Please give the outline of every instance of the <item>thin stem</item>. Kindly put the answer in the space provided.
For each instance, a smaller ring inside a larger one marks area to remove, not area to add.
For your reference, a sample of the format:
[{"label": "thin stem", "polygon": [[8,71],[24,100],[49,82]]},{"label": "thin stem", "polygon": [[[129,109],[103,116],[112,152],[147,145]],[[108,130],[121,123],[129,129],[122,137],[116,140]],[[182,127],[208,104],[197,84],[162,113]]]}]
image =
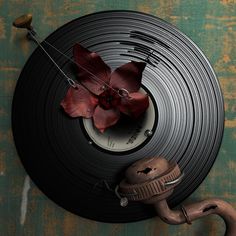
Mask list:
[{"label": "thin stem", "polygon": [[121,96],[119,92],[104,81],[102,80],[91,72],[81,65],[77,63],[77,62],[73,60],[68,56],[62,52],[50,43],[45,40],[40,40],[52,48],[67,59],[78,66],[85,71],[91,75],[92,75],[92,77],[97,84],[101,85],[101,83],[112,90],[120,96]]},{"label": "thin stem", "polygon": [[74,81],[68,76],[67,76],[64,72],[59,66],[56,62],[44,48],[38,40],[33,34],[30,30],[29,32],[30,36],[34,39],[37,44],[44,52],[53,63],[57,68],[60,72],[67,80],[72,87],[76,88],[76,85]]}]

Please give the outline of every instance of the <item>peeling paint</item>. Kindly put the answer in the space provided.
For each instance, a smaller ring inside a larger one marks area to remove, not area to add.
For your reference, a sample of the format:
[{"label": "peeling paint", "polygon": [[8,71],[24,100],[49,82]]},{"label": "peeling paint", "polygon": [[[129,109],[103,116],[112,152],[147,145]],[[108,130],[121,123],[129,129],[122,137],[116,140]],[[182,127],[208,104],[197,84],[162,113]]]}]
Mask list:
[{"label": "peeling paint", "polygon": [[220,3],[224,5],[235,4],[236,4],[236,0],[220,0]]},{"label": "peeling paint", "polygon": [[235,130],[232,134],[232,138],[235,139],[236,139],[236,132]]},{"label": "peeling paint", "polygon": [[206,24],[205,27],[206,30],[211,30],[216,28],[216,26],[212,24]]},{"label": "peeling paint", "polygon": [[236,76],[235,78],[233,77],[229,77],[225,78],[221,77],[220,79],[219,77],[219,80],[221,87],[223,91],[224,99],[230,99],[228,100],[236,99]]},{"label": "peeling paint", "polygon": [[228,128],[235,128],[236,126],[236,119],[232,119],[234,120],[225,120],[225,127]]},{"label": "peeling paint", "polygon": [[[153,229],[152,234],[153,235],[160,235],[167,236],[169,235],[168,231],[169,225],[162,221],[158,218],[157,220],[156,218],[152,220],[155,222]],[[161,230],[161,235],[160,233]]]},{"label": "peeling paint", "polygon": [[161,0],[159,3],[159,7],[157,11],[156,10],[156,14],[162,18],[166,18],[166,16],[168,16],[172,15],[173,9],[179,5],[180,1],[178,0],[172,0],[168,1],[164,0]]},{"label": "peeling paint", "polygon": [[68,212],[66,212],[64,216],[63,225],[63,235],[76,235],[76,226],[78,223],[78,219],[72,214]]},{"label": "peeling paint", "polygon": [[19,30],[17,28],[13,27],[11,29],[10,44],[11,43],[15,40],[17,33]]},{"label": "peeling paint", "polygon": [[236,162],[232,160],[230,160],[227,164],[230,170],[236,171]]},{"label": "peeling paint", "polygon": [[236,112],[236,104],[234,104],[233,106],[232,104],[231,111],[232,112]]},{"label": "peeling paint", "polygon": [[34,186],[33,187],[31,190],[31,196],[33,197],[37,197],[42,195],[42,192],[41,191],[38,187]]},{"label": "peeling paint", "polygon": [[236,200],[235,196],[236,195],[228,192],[226,192],[222,194],[222,197],[226,199],[231,199],[235,201]]},{"label": "peeling paint", "polygon": [[28,201],[28,192],[30,189],[30,179],[28,175],[25,178],[23,187],[22,196],[21,207],[20,224],[23,225],[24,225],[26,217]]},{"label": "peeling paint", "polygon": [[12,130],[11,132],[11,130],[3,131],[0,130],[0,142],[1,142],[5,141],[11,143],[9,142],[13,142]]},{"label": "peeling paint", "polygon": [[25,37],[23,37],[20,41],[20,43],[21,49],[24,55],[27,56],[29,55],[30,51],[30,44],[28,40],[27,41]]},{"label": "peeling paint", "polygon": [[226,15],[221,16],[209,15],[207,13],[206,18],[207,19],[209,19],[223,21],[227,21],[232,20],[232,21],[236,20],[236,16]]},{"label": "peeling paint", "polygon": [[225,99],[224,104],[224,109],[226,113],[229,109],[229,104]]},{"label": "peeling paint", "polygon": [[7,71],[5,72],[14,71],[20,71],[20,68],[13,67],[7,66],[0,66],[0,71]]},{"label": "peeling paint", "polygon": [[0,107],[0,117],[6,116],[7,114],[7,113],[3,107]]},{"label": "peeling paint", "polygon": [[152,10],[150,6],[151,5],[145,4],[141,4],[143,5],[139,5],[138,8],[139,11],[147,13],[150,13]]},{"label": "peeling paint", "polygon": [[6,156],[6,152],[0,150],[0,171],[1,173],[5,173],[6,171],[6,166],[5,162]]},{"label": "peeling paint", "polygon": [[216,71],[221,72],[225,72],[230,73],[228,72],[235,73],[236,73],[236,68],[234,64],[229,64],[232,60],[231,61],[231,57],[234,57],[235,53],[235,46],[236,32],[232,31],[230,31],[225,33],[222,39],[222,44],[220,56],[214,67],[215,67]]},{"label": "peeling paint", "polygon": [[0,17],[0,39],[5,39],[6,38],[6,34],[5,25],[4,18]]},{"label": "peeling paint", "polygon": [[230,62],[231,60],[229,55],[225,54],[223,56],[223,62],[226,63]]},{"label": "peeling paint", "polygon": [[50,205],[45,205],[43,215],[43,219],[45,223],[44,224],[43,231],[44,229],[43,235],[57,235],[57,226],[62,223],[58,220],[57,215],[55,215],[55,211],[54,213],[55,208],[48,206]]},{"label": "peeling paint", "polygon": [[2,86],[1,86],[4,91],[4,92],[6,95],[10,95],[13,94],[13,93],[15,89],[16,83],[17,81],[14,79],[9,79],[5,81],[4,82]]},{"label": "peeling paint", "polygon": [[64,3],[64,5],[62,9],[63,13],[65,8],[67,11],[67,13],[73,14],[77,14],[81,13],[81,9],[83,6],[83,4],[88,4],[88,2],[79,1],[75,2],[71,2],[70,0],[65,0]]},{"label": "peeling paint", "polygon": [[235,73],[236,73],[236,66],[235,65],[231,65],[228,67],[228,71]]}]

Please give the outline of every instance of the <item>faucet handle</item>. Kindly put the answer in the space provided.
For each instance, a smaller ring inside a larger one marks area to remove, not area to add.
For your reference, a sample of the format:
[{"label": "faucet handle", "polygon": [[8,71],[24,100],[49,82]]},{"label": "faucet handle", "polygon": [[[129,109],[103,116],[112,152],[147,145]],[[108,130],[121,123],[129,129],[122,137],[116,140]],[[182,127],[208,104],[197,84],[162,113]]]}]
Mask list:
[{"label": "faucet handle", "polygon": [[17,28],[24,28],[30,30],[32,30],[32,25],[31,27],[32,19],[32,14],[28,13],[30,14],[26,14],[18,17],[13,21],[13,26]]}]

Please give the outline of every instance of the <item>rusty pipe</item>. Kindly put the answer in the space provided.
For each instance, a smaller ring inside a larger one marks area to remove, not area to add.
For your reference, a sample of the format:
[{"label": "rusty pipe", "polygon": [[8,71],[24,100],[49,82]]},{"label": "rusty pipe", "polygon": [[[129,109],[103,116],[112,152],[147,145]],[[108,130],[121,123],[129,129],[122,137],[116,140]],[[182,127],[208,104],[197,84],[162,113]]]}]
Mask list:
[{"label": "rusty pipe", "polygon": [[166,200],[172,193],[174,189],[182,179],[183,174],[181,172],[177,164],[172,162],[168,162],[165,158],[157,157],[155,158],[145,158],[136,162],[126,170],[126,177],[119,185],[119,194],[128,200],[135,201],[140,201],[147,204],[153,204],[159,217],[165,222],[169,224],[181,224],[186,223],[191,224],[191,222],[195,220],[211,214],[216,214],[223,218],[226,225],[226,229],[225,236],[236,236],[236,211],[230,204],[222,200],[214,198],[205,200],[184,206],[181,207],[181,210],[173,210],[169,208]]},{"label": "rusty pipe", "polygon": [[156,211],[159,217],[165,222],[169,224],[181,224],[186,223],[191,224],[192,221],[196,220],[211,214],[216,214],[222,217],[226,225],[226,229],[225,236],[236,236],[236,212],[232,206],[228,203],[220,199],[214,199],[209,199],[205,200],[195,203],[183,206],[181,210],[174,210],[170,209],[166,200],[166,199],[160,200],[162,201],[157,201],[154,205]]}]

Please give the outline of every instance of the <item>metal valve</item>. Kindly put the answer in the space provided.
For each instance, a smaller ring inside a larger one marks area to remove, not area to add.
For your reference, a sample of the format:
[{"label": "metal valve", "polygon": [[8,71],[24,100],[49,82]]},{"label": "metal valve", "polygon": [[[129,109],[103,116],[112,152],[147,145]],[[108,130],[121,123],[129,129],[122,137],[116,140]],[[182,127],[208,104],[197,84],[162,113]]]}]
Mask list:
[{"label": "metal valve", "polygon": [[171,195],[175,187],[180,183],[183,176],[179,168],[177,163],[169,162],[165,159],[160,157],[154,158],[145,158],[138,161],[129,167],[126,172],[126,177],[120,184],[118,189],[120,196],[126,197],[129,201],[140,201],[147,204],[153,204],[158,215],[163,221],[169,224],[181,224],[186,223],[190,225],[192,221],[211,214],[216,214],[222,217],[226,225],[226,229],[225,236],[236,236],[236,210],[228,203],[219,199],[209,199],[184,206],[182,206],[180,210],[171,210],[169,207],[166,199]]}]

